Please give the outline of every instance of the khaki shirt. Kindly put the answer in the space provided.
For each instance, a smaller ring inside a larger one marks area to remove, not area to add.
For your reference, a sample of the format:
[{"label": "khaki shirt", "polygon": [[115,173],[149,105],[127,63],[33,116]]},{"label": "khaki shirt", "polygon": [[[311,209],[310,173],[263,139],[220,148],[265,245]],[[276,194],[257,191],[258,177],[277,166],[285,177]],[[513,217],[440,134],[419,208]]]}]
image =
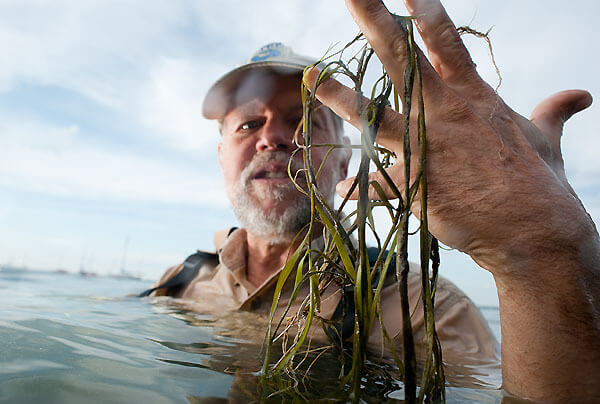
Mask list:
[{"label": "khaki shirt", "polygon": [[[201,267],[196,277],[173,297],[184,299],[186,308],[202,313],[220,313],[230,310],[247,310],[268,315],[272,304],[274,290],[280,271],[276,272],[257,288],[249,282],[246,276],[247,234],[244,229],[237,229],[227,239],[222,231],[215,236],[215,243],[219,257],[219,265],[207,264]],[[439,277],[434,306],[437,332],[445,359],[457,358],[461,364],[487,364],[498,363],[498,344],[482,314],[468,297],[449,280]],[[386,331],[394,343],[396,351],[400,352],[402,341],[402,317],[400,309],[400,297],[396,283],[383,288],[381,298],[381,313]],[[409,300],[412,316],[412,324],[417,350],[424,337],[424,317],[420,292],[420,275],[416,265],[412,264],[408,280]],[[337,287],[329,287],[322,295],[321,305],[318,317],[329,319],[333,314],[340,300],[341,292]],[[391,351],[383,342],[382,330],[379,321],[374,321],[369,341],[369,349],[391,359]],[[280,318],[289,299],[291,288],[284,288],[275,317]],[[286,315],[291,316],[296,313],[307,293],[307,289],[300,291],[296,300]],[[183,268],[183,263],[167,270],[156,285],[161,284],[174,276]],[[153,295],[158,296],[166,294],[165,290],[157,290]],[[317,329],[322,327],[311,327]]]}]

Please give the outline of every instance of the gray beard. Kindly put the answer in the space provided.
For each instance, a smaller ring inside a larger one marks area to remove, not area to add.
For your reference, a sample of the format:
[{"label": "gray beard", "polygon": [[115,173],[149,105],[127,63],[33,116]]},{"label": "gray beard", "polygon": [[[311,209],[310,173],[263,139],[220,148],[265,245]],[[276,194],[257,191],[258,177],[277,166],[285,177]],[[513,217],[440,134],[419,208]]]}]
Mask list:
[{"label": "gray beard", "polygon": [[[232,205],[233,210],[241,225],[249,232],[255,235],[269,240],[272,244],[289,243],[304,226],[309,223],[311,215],[311,208],[310,199],[298,191],[292,183],[280,184],[270,187],[265,198],[273,199],[277,201],[292,200],[282,213],[271,211],[266,211],[262,208],[259,198],[254,191],[251,179],[252,172],[263,164],[269,161],[276,161],[287,165],[289,158],[289,154],[282,152],[274,152],[267,154],[257,155],[241,173],[239,181],[234,185]],[[295,172],[299,168],[297,164],[293,164],[291,172]],[[305,181],[303,176],[299,176],[297,183]]]}]

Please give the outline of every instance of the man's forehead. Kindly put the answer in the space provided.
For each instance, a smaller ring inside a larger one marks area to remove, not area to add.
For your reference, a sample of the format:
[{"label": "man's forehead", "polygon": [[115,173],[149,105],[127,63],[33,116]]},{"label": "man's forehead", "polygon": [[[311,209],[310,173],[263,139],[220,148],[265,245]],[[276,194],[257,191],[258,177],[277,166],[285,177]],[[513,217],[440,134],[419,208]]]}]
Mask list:
[{"label": "man's forehead", "polygon": [[303,107],[300,97],[293,97],[274,97],[269,100],[265,100],[257,98],[235,106],[231,109],[227,115],[253,115],[263,113],[267,107],[274,109],[282,113],[292,113],[301,112]]},{"label": "man's forehead", "polygon": [[302,110],[302,105],[300,91],[300,77],[296,75],[292,76],[257,76],[255,75],[245,80],[236,88],[231,97],[225,117],[232,114],[248,114],[257,113],[263,111],[267,106],[279,109],[283,112]]}]

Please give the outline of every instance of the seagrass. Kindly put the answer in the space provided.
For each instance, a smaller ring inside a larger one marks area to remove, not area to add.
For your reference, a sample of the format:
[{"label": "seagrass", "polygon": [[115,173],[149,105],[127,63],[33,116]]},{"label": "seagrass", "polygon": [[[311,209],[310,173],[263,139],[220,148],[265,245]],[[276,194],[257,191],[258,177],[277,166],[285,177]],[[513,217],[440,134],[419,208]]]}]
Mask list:
[{"label": "seagrass", "polygon": [[[301,87],[303,118],[295,137],[298,153],[302,153],[304,163],[303,176],[288,171],[296,186],[311,202],[311,219],[294,244],[298,246],[290,255],[277,281],[266,338],[264,364],[261,372],[262,386],[269,382],[268,395],[273,396],[297,387],[301,378],[297,373],[310,352],[317,352],[310,344],[309,330],[317,321],[321,323],[340,354],[340,389],[345,390],[353,401],[359,401],[372,367],[367,365],[367,343],[374,321],[380,321],[383,332],[383,343],[392,352],[407,403],[445,402],[445,382],[440,344],[436,334],[433,308],[440,260],[438,242],[428,231],[427,206],[427,134],[418,51],[415,43],[412,17],[395,16],[397,21],[407,32],[407,55],[404,76],[404,88],[396,88],[384,70],[366,94],[363,88],[368,65],[375,53],[360,33],[340,50],[321,59],[318,64],[320,72],[314,88]],[[317,87],[331,76],[345,76],[350,80],[357,94],[358,111],[364,121],[360,146],[314,143],[312,137],[312,116],[319,106],[315,97]],[[316,185],[323,166],[313,167],[312,150],[317,147],[327,147],[327,155],[337,148],[351,147],[360,149],[360,163],[357,175],[348,195],[357,189],[357,209],[343,217],[342,212],[348,201],[347,195],[338,209],[332,207]],[[421,291],[425,322],[425,350],[422,371],[418,371],[408,298],[408,239],[411,208],[417,199],[420,206],[419,230],[420,250]],[[354,330],[350,345],[341,340],[340,334],[330,321],[319,317],[321,294],[333,282],[342,288],[353,286],[354,313],[345,313],[354,316]],[[390,106],[390,97],[393,101],[393,108],[405,116],[405,125],[402,129],[404,178],[403,193],[385,170],[399,157],[375,143],[384,110]],[[402,327],[402,346],[394,346],[381,318],[381,292],[389,271],[394,271],[401,303]],[[293,279],[294,291],[281,319],[274,317],[284,285]],[[375,228],[374,209],[383,209],[390,217],[392,226],[383,233]],[[375,261],[370,263],[367,251],[367,236],[369,232],[375,237],[379,253]],[[298,290],[304,283],[310,287],[297,312],[290,314],[291,301],[298,298]],[[386,184],[370,181],[368,176],[371,163],[382,174]],[[323,236],[324,246],[322,251],[312,250],[313,240]],[[281,343],[282,355],[275,360],[271,356],[274,343]],[[384,184],[397,198],[389,200],[383,192]],[[380,197],[376,200],[368,199],[370,187]],[[417,137],[418,150],[411,150],[411,138]],[[392,258],[386,251],[395,251],[395,268],[391,268]],[[412,153],[418,154],[418,165],[411,165]],[[291,337],[287,333],[292,323],[296,331]],[[320,358],[319,354],[311,360],[308,370]],[[358,48],[349,58],[345,54]],[[279,375],[287,375],[284,383]]]}]

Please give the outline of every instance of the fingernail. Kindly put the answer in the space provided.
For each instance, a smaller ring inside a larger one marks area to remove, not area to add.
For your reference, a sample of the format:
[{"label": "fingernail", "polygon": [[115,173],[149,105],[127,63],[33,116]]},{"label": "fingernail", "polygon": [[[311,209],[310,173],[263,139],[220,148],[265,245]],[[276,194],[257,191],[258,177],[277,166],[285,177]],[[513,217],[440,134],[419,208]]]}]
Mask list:
[{"label": "fingernail", "polygon": [[317,79],[320,72],[320,70],[318,67],[314,66],[305,72],[303,77],[303,81],[308,88],[310,89],[314,88],[314,85]]}]

